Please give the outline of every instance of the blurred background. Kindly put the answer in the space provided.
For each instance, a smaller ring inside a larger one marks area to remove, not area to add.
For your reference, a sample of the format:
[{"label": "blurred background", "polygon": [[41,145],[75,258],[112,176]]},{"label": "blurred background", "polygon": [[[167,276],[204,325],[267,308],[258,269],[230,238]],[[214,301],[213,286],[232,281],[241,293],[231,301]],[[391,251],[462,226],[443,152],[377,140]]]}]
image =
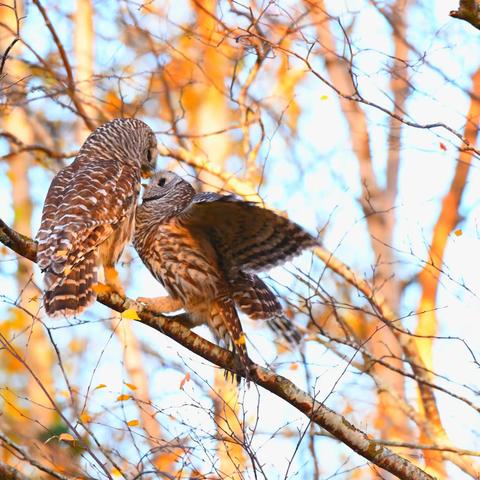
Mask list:
[{"label": "blurred background", "polygon": [[[153,127],[159,142],[158,167],[174,170],[202,190],[228,191],[282,212],[320,238],[326,248],[351,268],[359,282],[366,279],[373,290],[371,299],[328,269],[311,251],[264,277],[280,296],[287,315],[303,333],[299,347],[291,347],[265,325],[242,317],[251,358],[288,378],[369,435],[438,478],[480,478],[479,362],[479,152],[476,146],[480,109],[479,31],[468,23],[448,16],[459,2],[443,0],[335,1],[303,0],[236,1],[8,0],[0,4],[0,190],[0,218],[22,234],[36,235],[44,198],[54,174],[72,160],[92,129],[115,117],[138,117]],[[139,322],[123,319],[98,303],[77,319],[49,320],[41,306],[42,284],[39,268],[2,246],[0,250],[0,461],[29,478],[114,478],[351,479],[392,478],[321,429],[290,405],[254,384],[238,388],[224,379],[223,371]],[[130,298],[164,294],[130,246],[121,260],[120,273]],[[395,321],[386,326],[372,298],[383,300]],[[211,340],[207,328],[195,331]]]}]

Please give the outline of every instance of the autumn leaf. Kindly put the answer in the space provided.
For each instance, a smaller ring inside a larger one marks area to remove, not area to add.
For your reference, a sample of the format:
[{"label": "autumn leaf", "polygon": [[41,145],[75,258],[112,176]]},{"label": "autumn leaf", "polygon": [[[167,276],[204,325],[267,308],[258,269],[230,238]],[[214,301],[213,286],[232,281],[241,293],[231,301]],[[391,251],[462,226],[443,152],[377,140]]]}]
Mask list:
[{"label": "autumn leaf", "polygon": [[127,425],[130,427],[138,426],[139,425],[139,421],[136,419],[132,420],[131,420],[127,422]]},{"label": "autumn leaf", "polygon": [[246,343],[246,336],[243,332],[237,340],[235,340],[235,344],[239,346],[245,345]]},{"label": "autumn leaf", "polygon": [[117,401],[125,401],[131,398],[131,396],[127,394],[122,394],[117,397]]},{"label": "autumn leaf", "polygon": [[85,412],[81,414],[80,413],[79,419],[84,423],[90,423],[92,421],[92,417],[87,413]]},{"label": "autumn leaf", "polygon": [[69,399],[70,397],[70,392],[67,390],[63,390],[59,392],[59,395],[65,398]]},{"label": "autumn leaf", "polygon": [[99,389],[106,388],[107,385],[103,383],[99,384],[93,389],[95,390]]},{"label": "autumn leaf", "polygon": [[137,390],[137,386],[133,384],[125,382],[124,383],[129,389],[133,390]]},{"label": "autumn leaf", "polygon": [[137,313],[135,309],[130,308],[122,312],[122,318],[133,320],[140,320],[140,318]]},{"label": "autumn leaf", "polygon": [[184,377],[180,383],[179,389],[180,388],[182,391],[186,382],[190,381],[190,374],[191,373],[187,372]]},{"label": "autumn leaf", "polygon": [[463,233],[462,229],[456,229],[454,232],[455,235],[457,236],[461,236]]},{"label": "autumn leaf", "polygon": [[69,343],[69,348],[72,352],[73,353],[81,353],[86,350],[87,343],[85,339],[72,339]]},{"label": "autumn leaf", "polygon": [[74,442],[76,441],[74,437],[70,434],[68,433],[63,433],[58,436],[60,437],[58,437],[60,441],[70,442]]},{"label": "autumn leaf", "polygon": [[121,472],[115,467],[114,467],[111,472],[112,476],[114,477],[118,477],[122,476]]},{"label": "autumn leaf", "polygon": [[439,147],[440,145],[440,149],[443,151],[446,151],[447,149],[446,145],[444,143],[440,142]]},{"label": "autumn leaf", "polygon": [[290,370],[293,371],[298,370],[299,366],[298,367],[298,363],[295,362],[290,365]]},{"label": "autumn leaf", "polygon": [[327,95],[323,95],[320,97],[321,98],[319,99],[324,101],[328,99],[328,96]]}]

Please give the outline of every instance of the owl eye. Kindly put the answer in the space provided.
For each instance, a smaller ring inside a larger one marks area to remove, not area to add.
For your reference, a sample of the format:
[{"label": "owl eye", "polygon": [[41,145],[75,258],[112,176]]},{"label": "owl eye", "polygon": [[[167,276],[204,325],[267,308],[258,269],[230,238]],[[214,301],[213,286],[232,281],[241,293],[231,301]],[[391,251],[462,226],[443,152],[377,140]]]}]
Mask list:
[{"label": "owl eye", "polygon": [[160,187],[164,187],[166,182],[166,179],[165,178],[161,178],[158,183],[159,188]]}]

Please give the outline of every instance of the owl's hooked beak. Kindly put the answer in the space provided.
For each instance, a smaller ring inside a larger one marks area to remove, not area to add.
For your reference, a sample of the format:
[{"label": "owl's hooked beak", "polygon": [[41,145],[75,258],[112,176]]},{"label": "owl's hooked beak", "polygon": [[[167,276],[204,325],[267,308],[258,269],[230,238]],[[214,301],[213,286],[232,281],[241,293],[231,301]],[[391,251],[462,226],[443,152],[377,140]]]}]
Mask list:
[{"label": "owl's hooked beak", "polygon": [[142,165],[141,170],[141,174],[142,178],[147,179],[151,178],[154,175],[155,171],[153,167],[152,166]]}]

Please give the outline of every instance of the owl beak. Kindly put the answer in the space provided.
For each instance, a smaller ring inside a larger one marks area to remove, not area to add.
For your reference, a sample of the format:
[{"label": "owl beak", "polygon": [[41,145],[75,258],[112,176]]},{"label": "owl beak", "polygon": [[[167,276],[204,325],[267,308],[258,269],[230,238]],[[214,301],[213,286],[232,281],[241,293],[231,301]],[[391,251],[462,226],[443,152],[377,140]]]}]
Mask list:
[{"label": "owl beak", "polygon": [[141,174],[142,178],[147,179],[148,179],[153,176],[154,172],[154,168],[149,166],[143,165],[141,169]]}]

